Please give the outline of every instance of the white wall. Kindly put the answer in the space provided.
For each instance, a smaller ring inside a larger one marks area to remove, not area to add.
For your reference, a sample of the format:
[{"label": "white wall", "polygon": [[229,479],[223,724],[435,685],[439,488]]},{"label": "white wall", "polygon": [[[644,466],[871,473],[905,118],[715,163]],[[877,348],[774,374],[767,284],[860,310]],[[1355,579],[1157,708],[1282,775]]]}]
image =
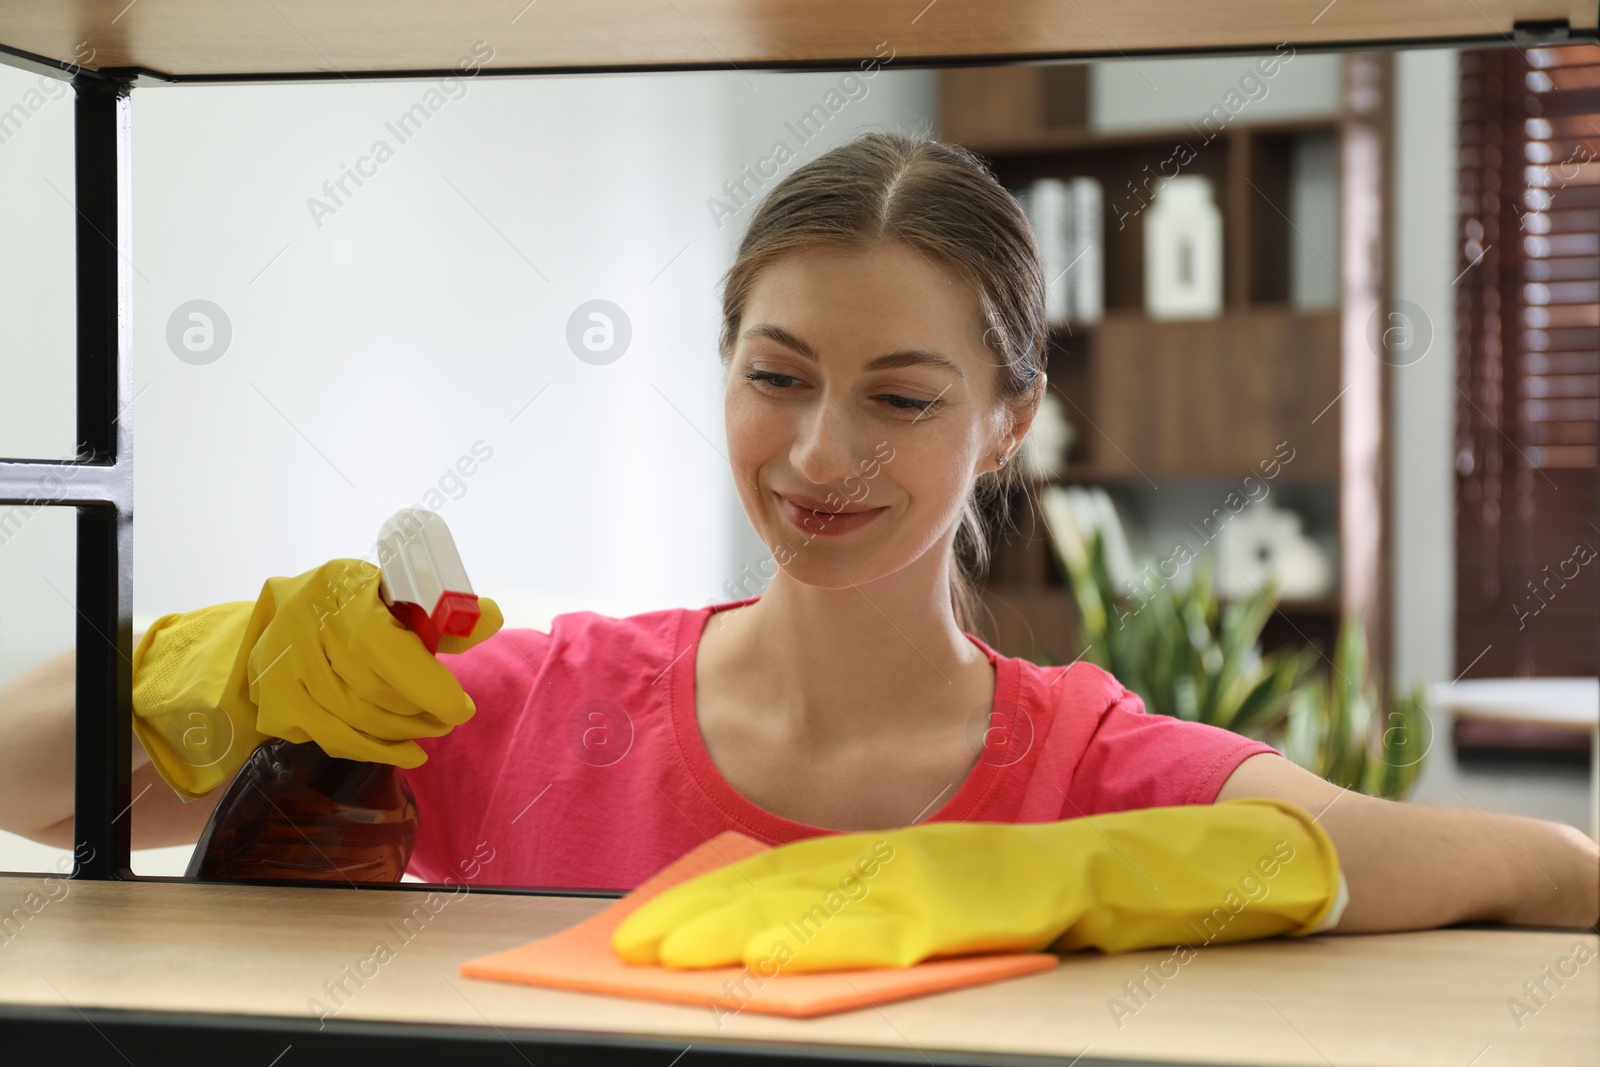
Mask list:
[{"label": "white wall", "polygon": [[[298,574],[332,557],[367,556],[382,520],[446,482],[436,507],[450,525],[477,591],[500,602],[510,625],[544,626],[556,612],[584,608],[617,614],[727,599],[722,588],[761,555],[725,469],[716,291],[750,211],[718,227],[706,202],[782,137],[798,155],[785,172],[867,127],[926,125],[933,105],[932,72],[890,70],[842,83],[840,73],[704,73],[467,80],[441,90],[428,120],[404,142],[387,127],[436,84],[415,82],[138,89],[133,94],[136,519],[135,626],[168,612],[256,596],[265,577]],[[73,451],[72,209],[47,183],[71,196],[71,104],[66,94],[32,111],[0,149],[0,455],[63,458]],[[0,548],[1,680],[29,668],[73,644],[72,513],[43,508]],[[633,324],[629,350],[605,366],[580,361],[565,339],[570,313],[596,297],[619,304]],[[168,316],[194,298],[220,305],[233,327],[228,351],[206,366],[180,360],[167,345]],[[382,139],[394,151],[338,204],[321,189]],[[0,838],[0,869],[43,869],[59,854]],[[835,109],[821,134],[802,145],[784,124],[829,96]],[[39,87],[38,78],[0,66],[0,111]],[[479,442],[493,454],[457,485],[448,472]],[[315,196],[336,209],[317,223],[306,201]]]},{"label": "white wall", "polygon": [[[1235,112],[1233,121],[1264,121],[1324,115],[1337,106],[1340,74],[1339,55],[1303,53],[1287,47],[1257,56],[1226,56],[1195,58],[1106,60],[1095,64],[1092,76],[1091,121],[1096,127],[1128,129],[1172,127],[1192,122],[1199,126],[1205,113],[1218,106]],[[1267,64],[1265,76],[1257,61],[1275,57],[1277,65]]]},{"label": "white wall", "polygon": [[1394,427],[1393,441],[1394,657],[1396,679],[1404,685],[1452,681],[1458,668],[1454,667],[1454,436],[1455,390],[1454,281],[1456,274],[1456,104],[1454,91],[1458,55],[1453,49],[1397,53],[1395,131],[1394,217],[1402,239],[1395,241],[1395,296],[1423,308],[1434,340],[1422,359],[1391,372],[1395,409],[1406,414]]}]

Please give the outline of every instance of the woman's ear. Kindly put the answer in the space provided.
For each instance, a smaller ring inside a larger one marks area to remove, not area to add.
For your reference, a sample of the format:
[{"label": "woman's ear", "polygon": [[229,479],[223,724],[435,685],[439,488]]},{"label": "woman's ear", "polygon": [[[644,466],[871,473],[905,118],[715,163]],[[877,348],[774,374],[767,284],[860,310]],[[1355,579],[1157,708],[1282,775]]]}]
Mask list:
[{"label": "woman's ear", "polygon": [[1021,404],[1019,413],[1013,417],[1006,437],[1016,446],[1024,439],[1037,413],[1048,386],[1046,373],[1041,369],[1034,383],[1029,396]]}]

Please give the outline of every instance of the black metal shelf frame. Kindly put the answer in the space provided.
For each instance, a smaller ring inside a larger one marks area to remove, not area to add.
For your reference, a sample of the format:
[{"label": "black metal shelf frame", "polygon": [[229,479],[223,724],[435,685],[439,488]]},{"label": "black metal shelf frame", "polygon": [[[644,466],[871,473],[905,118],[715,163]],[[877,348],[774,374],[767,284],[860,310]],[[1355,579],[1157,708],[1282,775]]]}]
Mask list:
[{"label": "black metal shelf frame", "polygon": [[77,508],[76,625],[75,851],[85,854],[73,877],[130,879],[130,808],[132,687],[132,536],[133,532],[132,323],[130,79],[66,66],[50,73],[71,80],[75,95],[77,459],[68,461],[0,460],[0,504],[71,506]]},{"label": "black metal shelf frame", "polygon": [[[0,64],[71,81],[75,94],[77,459],[66,461],[0,459],[0,505],[70,506],[77,510],[76,576],[75,849],[86,854],[71,876],[82,879],[172,881],[167,878],[139,879],[130,867],[132,706],[133,423],[131,89],[151,85],[313,81],[333,78],[408,79],[438,76],[437,71],[305,72],[272,75],[172,77],[141,69],[88,70],[0,45]],[[502,1045],[527,1062],[526,1049],[556,1063],[591,1063],[598,1053],[620,1063],[660,1063],[680,1042],[659,1036],[520,1030],[489,1036],[483,1028],[342,1022],[314,1032],[304,1021],[262,1016],[206,1016],[193,1013],[63,1009],[0,1005],[0,1025],[26,1046],[58,1053],[69,1047],[99,1051],[107,1029],[137,1047],[217,1052],[220,1026],[237,1048],[264,1049],[280,1040],[297,1041],[314,1062],[348,1062],[350,1052],[389,1043],[394,1062],[512,1062]],[[840,1046],[705,1041],[684,1059],[684,1063],[850,1063],[888,1062],[1010,1064],[1054,1062],[1050,1057],[992,1055]],[[1474,37],[1305,43],[1302,51],[1553,44],[1595,39],[1595,30],[1572,31],[1563,23],[1516,25],[1511,40],[1493,31]],[[1064,54],[904,57],[898,65],[915,69],[1112,57],[1109,52]],[[482,72],[494,76],[721,69],[722,64],[641,64]],[[763,70],[846,70],[856,60],[755,62],[745,67]],[[1138,49],[1136,56],[1257,54],[1261,48]],[[485,886],[487,892],[613,896],[599,892]],[[395,891],[429,891],[430,883],[358,887]],[[89,1035],[97,1019],[103,1031]]]}]

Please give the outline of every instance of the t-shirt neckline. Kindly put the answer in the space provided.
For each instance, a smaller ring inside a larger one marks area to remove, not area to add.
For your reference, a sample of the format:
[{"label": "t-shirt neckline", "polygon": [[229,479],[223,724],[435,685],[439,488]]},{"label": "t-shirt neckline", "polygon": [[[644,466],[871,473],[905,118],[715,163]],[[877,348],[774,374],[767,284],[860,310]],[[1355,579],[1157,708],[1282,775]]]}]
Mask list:
[{"label": "t-shirt neckline", "polygon": [[[744,796],[727,781],[713,762],[699,729],[696,711],[696,664],[701,635],[713,613],[750,604],[759,599],[759,595],[682,611],[675,645],[682,650],[671,666],[671,716],[680,754],[690,773],[707,799],[735,824],[768,840],[782,842],[820,835],[853,832],[813,826],[769,812]],[[1003,764],[979,757],[958,788],[939,808],[918,822],[970,820],[991,789]],[[965,636],[984,652],[996,670],[994,707],[1015,705],[1021,680],[1016,659],[1001,655],[976,636],[966,632]]]}]

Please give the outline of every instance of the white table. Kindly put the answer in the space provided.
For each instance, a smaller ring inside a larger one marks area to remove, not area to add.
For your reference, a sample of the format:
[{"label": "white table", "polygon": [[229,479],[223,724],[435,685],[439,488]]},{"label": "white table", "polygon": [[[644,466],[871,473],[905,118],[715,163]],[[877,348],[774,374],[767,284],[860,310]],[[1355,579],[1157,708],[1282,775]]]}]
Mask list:
[{"label": "white table", "polygon": [[1436,710],[1448,710],[1458,717],[1512,723],[1579,728],[1589,730],[1593,747],[1590,773],[1591,793],[1591,835],[1600,841],[1600,678],[1564,677],[1560,678],[1512,678],[1474,679],[1430,686],[1428,692],[1429,705]]}]

